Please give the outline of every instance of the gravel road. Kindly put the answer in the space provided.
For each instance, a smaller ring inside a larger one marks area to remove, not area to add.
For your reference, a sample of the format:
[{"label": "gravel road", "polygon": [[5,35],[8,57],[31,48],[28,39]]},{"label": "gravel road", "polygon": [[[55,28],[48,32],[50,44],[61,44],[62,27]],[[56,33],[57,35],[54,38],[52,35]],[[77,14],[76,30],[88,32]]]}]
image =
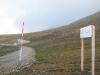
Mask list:
[{"label": "gravel road", "polygon": [[[0,68],[5,67],[10,65],[15,64],[19,62],[19,51],[15,51],[15,52],[8,54],[4,56],[1,56],[0,59]],[[35,52],[32,48],[23,46],[22,55],[22,60],[27,59],[27,57],[28,57],[30,53],[34,51]],[[35,57],[34,56],[34,58],[35,58]]]}]

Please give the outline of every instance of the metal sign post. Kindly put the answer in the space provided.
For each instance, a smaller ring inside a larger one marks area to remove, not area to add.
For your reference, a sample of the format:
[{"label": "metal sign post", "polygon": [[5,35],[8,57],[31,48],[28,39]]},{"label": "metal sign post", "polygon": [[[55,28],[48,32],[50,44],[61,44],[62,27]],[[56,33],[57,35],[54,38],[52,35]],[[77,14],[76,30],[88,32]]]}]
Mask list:
[{"label": "metal sign post", "polygon": [[92,38],[91,42],[92,40],[92,45],[91,43],[92,49],[92,75],[95,75],[95,26],[91,25],[90,26],[84,27],[80,29],[80,33],[81,43],[81,71],[84,71],[84,38],[88,38],[91,37]]}]

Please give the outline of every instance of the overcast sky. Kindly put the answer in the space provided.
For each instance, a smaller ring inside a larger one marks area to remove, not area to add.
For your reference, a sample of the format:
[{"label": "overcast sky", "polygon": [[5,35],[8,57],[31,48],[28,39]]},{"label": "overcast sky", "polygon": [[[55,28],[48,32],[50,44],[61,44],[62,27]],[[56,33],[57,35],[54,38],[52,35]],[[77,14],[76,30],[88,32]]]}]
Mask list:
[{"label": "overcast sky", "polygon": [[100,0],[0,0],[0,34],[14,34],[21,33],[23,19],[24,19],[25,27],[24,32],[33,32],[45,30],[54,28],[69,24],[80,19],[97,12],[100,11]]}]

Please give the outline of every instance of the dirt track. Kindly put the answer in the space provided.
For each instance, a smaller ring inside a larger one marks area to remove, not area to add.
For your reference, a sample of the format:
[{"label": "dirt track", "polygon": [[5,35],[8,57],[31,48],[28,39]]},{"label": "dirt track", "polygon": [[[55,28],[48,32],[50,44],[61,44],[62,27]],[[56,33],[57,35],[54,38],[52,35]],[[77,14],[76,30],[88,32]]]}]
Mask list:
[{"label": "dirt track", "polygon": [[[8,54],[4,56],[1,56],[0,59],[0,68],[10,66],[8,65],[17,64],[19,61],[19,51],[15,51],[15,52]],[[22,60],[27,59],[28,55],[29,56],[31,52],[36,52],[31,48],[23,46],[22,55]],[[36,58],[34,57],[33,57],[34,59]]]}]

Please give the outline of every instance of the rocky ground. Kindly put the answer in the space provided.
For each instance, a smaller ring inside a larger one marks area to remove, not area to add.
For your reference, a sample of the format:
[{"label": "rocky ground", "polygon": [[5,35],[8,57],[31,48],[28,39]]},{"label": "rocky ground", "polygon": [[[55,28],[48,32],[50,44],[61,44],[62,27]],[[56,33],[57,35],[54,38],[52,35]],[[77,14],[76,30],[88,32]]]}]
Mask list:
[{"label": "rocky ground", "polygon": [[[37,60],[35,58],[35,54],[36,54],[34,49],[29,47],[23,46],[22,49],[22,59],[23,60],[19,61],[20,50],[15,51],[11,53],[4,55],[5,56],[0,56],[0,75],[7,74],[11,72],[12,72],[16,71],[22,67],[32,63]],[[8,48],[9,44],[1,44],[1,47],[6,46],[7,46]],[[13,49],[14,47],[15,46],[20,46],[16,44],[17,45],[12,45]],[[11,47],[11,44],[10,45]],[[20,49],[20,48],[19,47],[19,49]]]}]

